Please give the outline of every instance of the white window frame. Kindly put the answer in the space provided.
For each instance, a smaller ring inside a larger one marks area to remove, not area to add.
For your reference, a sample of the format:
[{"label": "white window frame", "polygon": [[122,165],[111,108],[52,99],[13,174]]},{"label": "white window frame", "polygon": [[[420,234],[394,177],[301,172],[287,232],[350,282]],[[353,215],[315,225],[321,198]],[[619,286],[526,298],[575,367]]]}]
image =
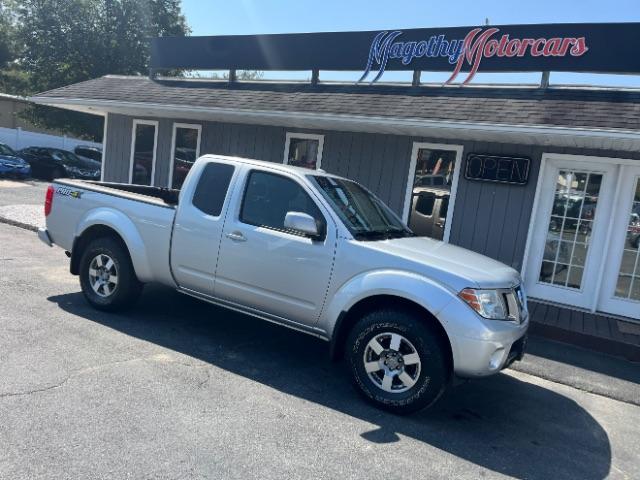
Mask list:
[{"label": "white window frame", "polygon": [[420,149],[442,150],[455,152],[456,155],[448,208],[447,215],[445,222],[445,228],[443,237],[443,241],[448,243],[452,224],[453,216],[456,204],[456,196],[457,192],[464,147],[462,145],[448,144],[441,144],[422,142],[413,142],[413,146],[412,150],[406,189],[402,217],[403,221],[408,224],[412,200],[413,186],[415,179],[415,172],[417,161],[417,157]]},{"label": "white window frame", "polygon": [[107,142],[108,122],[108,118],[109,114],[105,112],[104,119],[103,131],[102,148],[102,154],[101,169],[100,182],[104,182],[105,171],[106,161]]},{"label": "white window frame", "polygon": [[155,186],[155,175],[157,152],[157,145],[159,126],[159,121],[153,120],[134,119],[131,132],[130,158],[129,173],[129,183],[132,184],[133,178],[134,159],[136,132],[137,125],[151,125],[155,126],[154,141],[152,163],[151,181],[150,186]]},{"label": "white window frame", "polygon": [[283,164],[288,165],[288,160],[290,147],[290,143],[292,138],[299,139],[304,139],[317,140],[319,144],[318,149],[316,161],[316,170],[321,169],[321,164],[323,152],[324,135],[320,134],[315,134],[292,132],[287,132],[286,135]]},{"label": "white window frame", "polygon": [[172,188],[173,174],[174,170],[175,150],[177,131],[178,128],[190,129],[194,129],[198,131],[197,137],[196,152],[195,159],[199,158],[200,154],[201,141],[202,129],[202,125],[198,124],[178,123],[177,122],[173,124],[172,135],[171,147],[170,154],[170,160],[168,180],[168,188]]}]

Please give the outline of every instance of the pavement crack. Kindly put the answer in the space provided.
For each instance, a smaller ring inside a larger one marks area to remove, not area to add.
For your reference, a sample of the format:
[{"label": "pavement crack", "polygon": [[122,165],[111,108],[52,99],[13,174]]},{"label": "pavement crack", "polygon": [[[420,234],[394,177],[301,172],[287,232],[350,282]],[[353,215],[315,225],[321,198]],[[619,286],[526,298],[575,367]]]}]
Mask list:
[{"label": "pavement crack", "polygon": [[0,393],[0,398],[5,398],[22,396],[26,396],[40,393],[59,388],[63,386],[73,375],[69,375],[60,382],[56,384],[34,389],[21,392],[16,392]]}]

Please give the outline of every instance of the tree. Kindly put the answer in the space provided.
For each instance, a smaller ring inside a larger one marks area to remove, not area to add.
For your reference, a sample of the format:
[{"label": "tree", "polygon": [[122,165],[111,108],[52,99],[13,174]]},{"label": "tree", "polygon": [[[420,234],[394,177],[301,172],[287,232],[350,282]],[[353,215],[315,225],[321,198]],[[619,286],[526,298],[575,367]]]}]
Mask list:
[{"label": "tree", "polygon": [[[25,46],[18,60],[22,69],[28,74],[30,92],[40,92],[110,74],[136,75],[148,73],[149,39],[158,36],[183,36],[190,33],[181,11],[180,0],[24,0],[10,4],[17,23],[17,41]],[[102,133],[102,120],[89,115],[37,106],[28,111],[29,120],[42,127],[59,129],[72,134],[82,134],[99,139]]]},{"label": "tree", "polygon": [[6,0],[0,0],[0,91],[5,93],[16,94],[24,94],[28,89],[28,79],[26,73],[20,70],[16,62],[21,50],[16,33],[15,17],[11,8],[12,4]]}]

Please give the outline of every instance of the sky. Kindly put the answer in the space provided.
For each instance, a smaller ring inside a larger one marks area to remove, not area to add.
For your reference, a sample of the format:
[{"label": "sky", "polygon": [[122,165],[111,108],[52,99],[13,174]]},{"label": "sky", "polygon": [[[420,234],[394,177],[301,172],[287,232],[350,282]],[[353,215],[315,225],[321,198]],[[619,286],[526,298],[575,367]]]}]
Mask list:
[{"label": "sky", "polygon": [[[486,21],[493,25],[543,23],[628,22],[640,22],[640,0],[530,0],[459,0],[453,1],[405,0],[241,0],[182,0],[183,10],[193,35],[223,35],[375,30],[484,25]],[[640,76],[551,73],[551,83],[608,85],[640,87]],[[473,83],[496,82],[539,82],[540,74],[478,74]],[[310,72],[265,72],[265,78],[308,79]],[[334,80],[355,80],[359,73],[321,72],[321,79]],[[386,72],[381,81],[411,80],[410,72]],[[424,72],[421,78],[425,82],[443,82],[449,74]]]}]

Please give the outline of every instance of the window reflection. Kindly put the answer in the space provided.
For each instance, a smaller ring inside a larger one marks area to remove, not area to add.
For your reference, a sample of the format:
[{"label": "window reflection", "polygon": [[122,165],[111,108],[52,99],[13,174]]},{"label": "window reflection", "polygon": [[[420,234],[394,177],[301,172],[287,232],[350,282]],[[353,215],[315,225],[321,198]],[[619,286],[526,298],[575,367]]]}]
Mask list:
[{"label": "window reflection", "polygon": [[539,277],[539,282],[575,289],[581,289],[584,269],[586,263],[602,179],[602,174],[576,171],[560,171],[557,180],[554,196],[554,201],[548,226],[547,235]]},{"label": "window reflection", "polygon": [[318,168],[318,160],[320,144],[319,140],[315,139],[291,137],[289,140],[288,163],[289,165],[311,169],[315,169]]},{"label": "window reflection", "polygon": [[636,181],[636,187],[629,222],[627,226],[627,231],[623,254],[619,270],[617,283],[615,293],[616,297],[624,299],[640,301],[640,198],[640,177]]},{"label": "window reflection", "polygon": [[424,149],[419,149],[416,164],[412,197],[412,206],[409,219],[409,225],[416,235],[429,237],[440,240],[444,238],[445,227],[448,210],[451,187],[455,170],[456,152],[449,150]]},{"label": "window reflection", "polygon": [[198,156],[200,130],[198,128],[182,127],[175,127],[175,141],[173,155],[173,164],[172,183],[171,187],[175,189],[180,189],[187,175]]},{"label": "window reflection", "polygon": [[152,185],[153,164],[155,153],[155,142],[156,128],[155,124],[147,124],[137,123],[135,129],[135,134],[132,171],[132,183],[139,185]]}]

